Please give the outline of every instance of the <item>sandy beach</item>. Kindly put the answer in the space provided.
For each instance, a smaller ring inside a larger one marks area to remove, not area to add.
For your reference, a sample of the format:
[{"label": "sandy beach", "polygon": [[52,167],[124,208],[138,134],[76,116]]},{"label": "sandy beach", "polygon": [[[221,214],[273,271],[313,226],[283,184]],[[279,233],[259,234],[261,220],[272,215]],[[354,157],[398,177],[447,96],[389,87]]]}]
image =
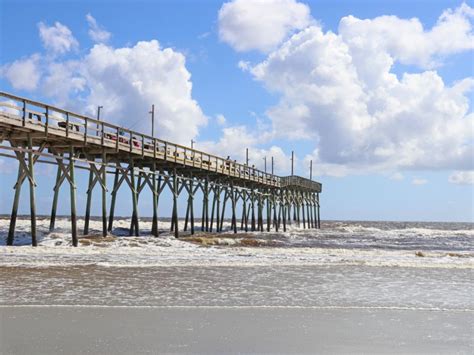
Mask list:
[{"label": "sandy beach", "polygon": [[0,344],[2,354],[48,354],[67,353],[71,354],[88,353],[114,354],[151,353],[202,353],[211,354],[234,353],[350,353],[392,354],[409,353],[424,354],[471,353],[473,345],[472,336],[473,317],[471,312],[370,309],[336,309],[301,308],[191,307],[176,308],[164,307],[47,307],[0,307],[1,320]]}]

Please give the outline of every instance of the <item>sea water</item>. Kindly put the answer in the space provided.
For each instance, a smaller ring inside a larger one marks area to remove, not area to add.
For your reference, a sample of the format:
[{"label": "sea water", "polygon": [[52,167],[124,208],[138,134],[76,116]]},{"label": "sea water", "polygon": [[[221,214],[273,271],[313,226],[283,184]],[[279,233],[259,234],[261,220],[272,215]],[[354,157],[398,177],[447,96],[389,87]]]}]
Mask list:
[{"label": "sea water", "polygon": [[[128,237],[129,219],[119,219],[115,221],[114,237],[100,238],[101,220],[91,220],[91,233],[97,237],[82,240],[77,248],[71,247],[70,222],[67,218],[58,218],[56,231],[49,233],[49,220],[43,217],[38,220],[39,247],[29,247],[29,220],[21,217],[17,223],[16,246],[5,247],[9,218],[2,218],[0,222],[0,305],[49,305],[207,307],[359,308],[364,309],[403,309],[466,312],[474,312],[473,285],[474,252],[473,248],[474,232],[473,223],[364,222],[324,221],[320,230],[298,228],[293,222],[286,232],[252,233],[233,235],[226,221],[227,231],[214,240],[211,246],[174,238],[169,231],[169,221],[159,221],[160,237],[150,236],[151,220],[141,220],[141,237]],[[256,241],[253,246],[242,246],[243,239]]]}]

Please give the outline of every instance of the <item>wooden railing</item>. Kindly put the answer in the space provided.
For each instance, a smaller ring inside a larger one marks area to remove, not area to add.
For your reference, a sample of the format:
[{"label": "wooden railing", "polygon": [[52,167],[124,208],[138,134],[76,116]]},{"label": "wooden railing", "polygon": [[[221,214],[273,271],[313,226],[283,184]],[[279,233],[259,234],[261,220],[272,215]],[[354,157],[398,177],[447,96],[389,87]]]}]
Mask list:
[{"label": "wooden railing", "polygon": [[297,176],[288,176],[284,177],[280,177],[280,187],[297,187],[301,188],[301,187],[317,192],[321,192],[322,190],[322,185],[321,183]]},{"label": "wooden railing", "polygon": [[[0,111],[7,113],[21,121],[22,126],[31,125],[41,127],[46,137],[50,131],[58,132],[64,132],[66,138],[82,140],[86,144],[97,144],[111,148],[115,148],[116,151],[127,151],[131,153],[172,162],[196,168],[213,173],[217,173],[258,183],[273,187],[281,187],[286,186],[284,178],[264,172],[255,168],[194,149],[182,145],[176,144],[156,138],[80,114],[4,92],[0,92]],[[302,187],[309,188],[320,184],[300,177],[297,183],[303,183]]]}]

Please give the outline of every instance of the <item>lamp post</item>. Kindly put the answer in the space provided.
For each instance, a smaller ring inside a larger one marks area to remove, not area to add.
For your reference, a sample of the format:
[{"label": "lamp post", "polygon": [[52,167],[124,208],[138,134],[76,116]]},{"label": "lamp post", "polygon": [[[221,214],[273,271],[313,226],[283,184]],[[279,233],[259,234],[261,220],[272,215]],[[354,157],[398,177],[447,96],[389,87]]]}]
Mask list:
[{"label": "lamp post", "polygon": [[152,107],[150,112],[149,112],[151,115],[152,127],[151,125],[152,136],[154,139],[154,120],[155,106],[156,105],[152,104]]},{"label": "lamp post", "polygon": [[248,167],[249,163],[249,153],[248,155],[249,151],[247,147],[246,149],[246,164]]},{"label": "lamp post", "polygon": [[271,160],[271,172],[273,176],[274,173],[274,158],[272,155]]},{"label": "lamp post", "polygon": [[294,174],[294,151],[292,151],[291,158],[291,176],[295,175]]},{"label": "lamp post", "polygon": [[[98,106],[97,109],[97,120],[100,121],[100,115],[101,109],[104,107],[102,106]],[[99,134],[99,125],[97,122],[97,127],[96,136],[100,135]]]},{"label": "lamp post", "polygon": [[267,163],[266,156],[263,158],[264,162],[264,172],[267,173]]},{"label": "lamp post", "polygon": [[312,180],[312,160],[310,160],[310,180]]},{"label": "lamp post", "polygon": [[192,139],[191,140],[191,149],[194,149],[194,143],[195,143],[197,142]]}]

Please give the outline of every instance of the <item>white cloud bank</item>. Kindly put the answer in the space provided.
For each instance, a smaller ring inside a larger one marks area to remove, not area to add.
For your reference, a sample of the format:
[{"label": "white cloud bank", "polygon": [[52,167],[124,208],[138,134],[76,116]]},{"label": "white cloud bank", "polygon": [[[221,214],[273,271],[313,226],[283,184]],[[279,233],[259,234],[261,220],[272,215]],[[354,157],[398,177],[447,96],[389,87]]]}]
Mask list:
[{"label": "white cloud bank", "polygon": [[474,171],[455,171],[454,173],[449,176],[449,182],[452,183],[462,185],[474,185]]},{"label": "white cloud bank", "polygon": [[[207,123],[207,118],[191,95],[192,91],[191,75],[187,69],[184,55],[170,48],[162,48],[157,40],[139,42],[130,47],[114,48],[101,43],[97,44],[84,55],[74,59],[62,60],[56,56],[34,54],[29,58],[16,61],[3,67],[1,72],[14,88],[33,91],[40,90],[43,96],[51,97],[57,105],[69,107],[79,112],[85,112],[95,116],[97,105],[103,106],[103,116],[107,121],[146,133],[150,133],[151,122],[149,112],[151,105],[155,103],[155,134],[162,138],[185,144],[198,135],[199,127]],[[48,28],[44,23],[39,24],[40,36],[47,51],[52,51],[57,54],[64,53],[78,46],[70,30],[63,24],[56,22],[54,26]],[[105,41],[107,36],[96,34],[98,40]],[[101,27],[93,20],[96,29]]]},{"label": "white cloud bank", "polygon": [[219,31],[219,38],[233,47],[236,51],[258,50],[263,52],[267,52],[273,49],[285,39],[293,31],[302,29],[309,25],[311,21],[310,11],[308,6],[293,0],[235,0],[224,4],[219,11],[218,17]]},{"label": "white cloud bank", "polygon": [[[285,139],[305,139],[316,142],[311,158],[317,164],[319,173],[338,175],[371,171],[388,171],[408,169],[451,169],[462,170],[473,169],[472,153],[474,138],[473,126],[474,115],[469,110],[469,96],[474,86],[474,78],[468,77],[448,86],[436,71],[420,71],[415,69],[441,65],[443,59],[452,54],[472,50],[474,43],[472,24],[474,10],[464,3],[458,9],[444,11],[433,28],[426,30],[418,19],[405,20],[392,16],[383,16],[363,21],[350,15],[341,19],[338,32],[324,31],[320,26],[313,24],[296,33],[267,55],[267,59],[253,65],[247,62],[240,65],[243,70],[249,72],[270,91],[281,95],[280,102],[266,111],[272,123],[273,135]],[[245,22],[231,23],[234,29],[233,33],[246,43],[248,31],[259,24],[258,17],[254,18],[255,24],[247,17]],[[406,72],[398,77],[392,71],[396,62],[412,66],[414,73]],[[226,29],[225,18],[220,17],[219,25]],[[253,13],[253,6],[247,2],[246,12]],[[240,4],[238,0],[230,4]]]}]

